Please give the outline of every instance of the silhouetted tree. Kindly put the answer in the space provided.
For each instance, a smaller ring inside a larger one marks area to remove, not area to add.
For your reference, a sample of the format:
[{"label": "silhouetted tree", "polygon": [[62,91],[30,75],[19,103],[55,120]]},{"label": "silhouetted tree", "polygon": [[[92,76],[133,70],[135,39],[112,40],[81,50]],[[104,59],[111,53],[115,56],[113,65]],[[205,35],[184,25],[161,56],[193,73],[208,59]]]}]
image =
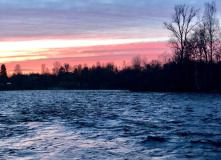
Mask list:
[{"label": "silhouetted tree", "polygon": [[50,73],[50,69],[47,67],[45,71],[45,74],[49,74]]},{"label": "silhouetted tree", "polygon": [[97,68],[101,68],[101,63],[98,61],[97,60],[96,66]]},{"label": "silhouetted tree", "polygon": [[216,5],[215,1],[210,2],[212,3],[205,3],[205,10],[203,18],[203,22],[206,28],[206,31],[208,40],[208,44],[209,52],[210,62],[214,61],[213,60],[213,57],[215,53],[213,53],[217,50],[217,46],[219,46],[215,43],[220,43],[218,39],[219,29],[219,22],[217,18],[216,19],[217,8],[216,10]]},{"label": "silhouetted tree", "polygon": [[194,51],[196,55],[196,59],[201,60],[199,61],[205,60],[207,64],[208,60],[208,48],[207,46],[208,40],[207,36],[208,38],[206,31],[206,27],[204,23],[200,23],[196,29],[195,28],[194,32],[191,37],[191,40],[190,40],[192,44],[193,48],[196,51]]},{"label": "silhouetted tree", "polygon": [[80,64],[79,63],[77,70],[80,75],[82,69],[82,65]]},{"label": "silhouetted tree", "polygon": [[54,75],[58,75],[59,74],[59,70],[61,66],[61,65],[57,60],[54,64],[53,62],[53,66],[52,71]]},{"label": "silhouetted tree", "polygon": [[168,22],[164,22],[164,24],[165,28],[172,32],[172,37],[169,43],[171,48],[175,49],[174,50],[174,53],[177,54],[179,60],[182,62],[184,58],[185,51],[187,47],[188,38],[189,38],[191,32],[198,23],[199,22],[194,21],[194,18],[197,16],[198,12],[194,7],[189,8],[187,5],[176,5],[174,9],[175,9],[175,13],[171,16],[171,22],[167,23]]},{"label": "silhouetted tree", "polygon": [[158,56],[158,57],[163,64],[169,63],[167,62],[170,60],[171,56],[169,53],[165,52],[163,53]]},{"label": "silhouetted tree", "polygon": [[160,69],[161,65],[160,61],[156,60],[151,60],[150,63],[151,66],[154,67],[159,67]]},{"label": "silhouetted tree", "polygon": [[3,63],[1,66],[1,70],[0,75],[2,78],[7,78],[7,74],[6,67]]},{"label": "silhouetted tree", "polygon": [[128,66],[125,60],[122,62],[122,69],[124,69],[128,68]]},{"label": "silhouetted tree", "polygon": [[59,69],[59,75],[63,75],[65,73],[65,69],[62,65]]},{"label": "silhouetted tree", "polygon": [[[150,63],[145,62],[145,66],[140,65],[140,60],[135,59],[132,67],[132,64],[121,70],[117,71],[116,66],[112,63],[108,63],[104,66],[94,65],[90,68],[85,65],[83,69],[80,65],[76,66],[74,73],[69,73],[65,72],[64,66],[60,66],[58,75],[53,74],[41,75],[37,74],[23,75],[19,74],[17,75],[15,74],[7,79],[7,81],[3,81],[2,77],[0,75],[0,90],[13,90],[20,89],[18,90],[35,89],[119,89],[135,91],[174,91],[185,92],[208,91],[221,91],[221,74],[221,62],[217,63],[205,63],[205,61],[194,61],[190,57],[190,60],[182,63],[178,63],[174,61],[167,62],[162,67],[159,61],[155,60],[150,61]],[[11,82],[11,85],[6,85],[7,82]],[[189,55],[194,56],[194,53]],[[3,66],[2,70],[5,70]]]},{"label": "silhouetted tree", "polygon": [[218,51],[215,55],[215,59],[217,63],[221,62],[221,46]]},{"label": "silhouetted tree", "polygon": [[139,56],[137,56],[133,58],[131,64],[132,62],[132,65],[133,69],[140,70],[141,68],[141,57]]},{"label": "silhouetted tree", "polygon": [[16,74],[22,74],[21,68],[20,64],[17,64],[16,67],[15,65],[14,74],[18,75]]},{"label": "silhouetted tree", "polygon": [[114,64],[112,63],[107,63],[106,66],[106,70],[109,71],[114,72]]},{"label": "silhouetted tree", "polygon": [[69,72],[70,69],[70,65],[67,63],[64,64],[65,72]]},{"label": "silhouetted tree", "polygon": [[41,66],[41,73],[43,76],[46,72],[46,66],[47,65],[43,64]]}]

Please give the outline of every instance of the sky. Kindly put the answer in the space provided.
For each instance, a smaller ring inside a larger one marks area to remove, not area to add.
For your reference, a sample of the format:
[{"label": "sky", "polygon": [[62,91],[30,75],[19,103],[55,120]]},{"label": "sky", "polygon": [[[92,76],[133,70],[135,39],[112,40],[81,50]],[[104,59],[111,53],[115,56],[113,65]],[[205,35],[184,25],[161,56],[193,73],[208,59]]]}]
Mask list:
[{"label": "sky", "polygon": [[[20,64],[23,71],[33,72],[41,70],[41,64],[46,64],[47,67],[52,68],[54,62],[58,60],[61,64],[68,63],[72,66],[86,63],[90,66],[98,61],[102,63],[112,62],[119,67],[124,60],[129,64],[132,58],[136,56],[141,56],[148,60],[157,59],[159,55],[165,52],[170,52],[167,43],[170,33],[163,26],[163,22],[170,21],[170,17],[176,4],[186,4],[200,8],[201,13],[205,2],[210,2],[211,0],[139,0],[136,1],[132,0],[0,0],[0,64],[5,64],[8,71],[13,71],[16,64]],[[217,9],[221,8],[221,2],[216,1]],[[218,17],[221,15],[219,10]]]}]

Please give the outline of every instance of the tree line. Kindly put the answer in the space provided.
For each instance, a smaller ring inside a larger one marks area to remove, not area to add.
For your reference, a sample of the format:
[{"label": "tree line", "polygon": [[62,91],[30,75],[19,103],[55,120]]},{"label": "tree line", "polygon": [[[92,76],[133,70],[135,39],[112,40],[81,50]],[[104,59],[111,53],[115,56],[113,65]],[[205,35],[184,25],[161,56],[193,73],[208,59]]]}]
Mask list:
[{"label": "tree line", "polygon": [[205,3],[205,8],[203,14],[200,16],[200,10],[186,5],[176,5],[174,9],[174,14],[172,14],[170,22],[164,22],[164,27],[171,32],[171,38],[168,43],[172,50],[173,56],[172,58],[168,58],[166,53],[162,54],[163,63],[154,59],[147,64],[146,60],[138,56],[133,58],[130,65],[123,65],[121,70],[111,62],[103,65],[99,62],[91,67],[79,64],[73,68],[67,63],[62,65],[58,62],[53,63],[52,73],[45,64],[42,64],[41,69],[41,74],[37,74],[23,75],[19,64],[15,66],[14,74],[10,77],[7,76],[6,66],[2,63],[0,75],[0,90],[33,90],[56,89],[104,89],[113,90],[117,89],[134,91],[181,92],[221,92],[221,47],[219,21],[216,15],[217,12],[215,0],[210,3]]},{"label": "tree line", "polygon": [[112,63],[108,63],[104,65],[97,64],[91,67],[79,65],[72,70],[67,66],[70,66],[66,64],[53,68],[53,73],[46,72],[43,66],[41,74],[33,74],[25,75],[20,72],[14,74],[10,77],[8,77],[5,65],[1,65],[0,86],[0,90],[42,90],[65,89],[65,90],[78,89],[101,90],[99,89],[116,90],[146,91],[167,92],[221,92],[221,62],[215,63],[208,63],[201,61],[185,61],[181,63],[172,60],[162,65],[159,61],[153,60],[149,63],[148,63],[140,57],[134,57],[130,65],[125,66],[120,70]]}]

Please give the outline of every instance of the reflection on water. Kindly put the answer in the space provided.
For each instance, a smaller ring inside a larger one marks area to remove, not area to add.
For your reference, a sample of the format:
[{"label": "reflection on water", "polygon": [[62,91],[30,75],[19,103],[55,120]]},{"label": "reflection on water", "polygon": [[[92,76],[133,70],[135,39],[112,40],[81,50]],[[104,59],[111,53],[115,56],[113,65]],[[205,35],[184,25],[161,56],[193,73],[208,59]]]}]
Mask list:
[{"label": "reflection on water", "polygon": [[125,91],[14,91],[12,92],[0,92],[0,159],[221,159],[221,94],[177,93],[133,93]]}]

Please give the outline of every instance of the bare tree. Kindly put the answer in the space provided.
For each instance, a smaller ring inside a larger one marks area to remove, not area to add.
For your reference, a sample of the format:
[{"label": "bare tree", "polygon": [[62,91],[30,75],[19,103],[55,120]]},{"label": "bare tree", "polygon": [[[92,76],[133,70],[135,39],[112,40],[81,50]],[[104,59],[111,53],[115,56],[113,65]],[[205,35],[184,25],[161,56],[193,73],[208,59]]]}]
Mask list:
[{"label": "bare tree", "polygon": [[164,52],[158,56],[158,59],[163,63],[161,64],[166,64],[169,60],[171,57],[171,55],[169,53],[165,52]]},{"label": "bare tree", "polygon": [[221,49],[220,51],[216,53],[215,58],[217,63],[221,62]]},{"label": "bare tree", "polygon": [[54,64],[53,62],[53,69],[52,70],[53,74],[58,75],[59,74],[59,70],[61,66],[61,62],[60,64],[57,60]]},{"label": "bare tree", "polygon": [[78,64],[77,69],[78,73],[81,73],[82,69],[82,65],[80,64]]},{"label": "bare tree", "polygon": [[124,60],[123,59],[122,65],[122,69],[126,69],[127,67],[126,61]]},{"label": "bare tree", "polygon": [[62,66],[60,66],[59,71],[59,75],[61,75],[65,73],[65,68]]},{"label": "bare tree", "polygon": [[50,69],[47,67],[45,71],[45,74],[50,74]]},{"label": "bare tree", "polygon": [[213,60],[213,57],[217,48],[218,45],[216,44],[219,40],[218,39],[219,26],[219,22],[217,18],[216,19],[217,8],[216,10],[216,5],[215,1],[210,2],[212,3],[205,3],[205,9],[203,18],[205,26],[206,26],[206,30],[208,35],[208,42],[209,54],[210,62],[214,61]]},{"label": "bare tree", "polygon": [[201,62],[204,59],[206,62],[207,64],[208,60],[208,49],[207,45],[208,41],[206,30],[206,27],[204,23],[200,23],[193,33],[191,38],[191,42],[194,46],[195,48],[195,52],[197,57]]},{"label": "bare tree", "polygon": [[140,56],[135,56],[134,58],[133,56],[132,63],[131,61],[133,69],[135,69],[140,70],[141,68],[141,63],[142,61]]},{"label": "bare tree", "polygon": [[21,68],[20,64],[18,64],[15,66],[14,73],[15,74],[22,74]]},{"label": "bare tree", "polygon": [[150,66],[152,67],[156,67],[160,68],[161,66],[161,65],[160,61],[156,60],[154,60],[154,59],[150,61]]},{"label": "bare tree", "polygon": [[49,74],[50,72],[49,68],[45,66],[47,65],[46,64],[42,64],[41,67],[41,71],[42,75]]},{"label": "bare tree", "polygon": [[189,8],[190,7],[184,4],[185,5],[176,5],[174,9],[175,9],[175,13],[171,16],[171,22],[167,23],[168,22],[164,22],[164,24],[165,28],[172,32],[172,38],[169,43],[171,48],[175,49],[174,50],[174,53],[178,55],[181,62],[182,62],[184,58],[184,54],[187,46],[188,39],[190,35],[191,32],[198,23],[198,22],[193,19],[197,16],[199,10],[197,10],[193,7]]},{"label": "bare tree", "polygon": [[109,71],[114,71],[114,63],[108,62],[106,65],[106,69]]},{"label": "bare tree", "polygon": [[99,68],[101,68],[101,64],[98,60],[96,63],[96,67]]},{"label": "bare tree", "polygon": [[41,72],[43,76],[46,72],[46,66],[47,65],[43,64],[41,66]]},{"label": "bare tree", "polygon": [[65,72],[69,72],[70,69],[70,65],[67,63],[64,64]]}]

